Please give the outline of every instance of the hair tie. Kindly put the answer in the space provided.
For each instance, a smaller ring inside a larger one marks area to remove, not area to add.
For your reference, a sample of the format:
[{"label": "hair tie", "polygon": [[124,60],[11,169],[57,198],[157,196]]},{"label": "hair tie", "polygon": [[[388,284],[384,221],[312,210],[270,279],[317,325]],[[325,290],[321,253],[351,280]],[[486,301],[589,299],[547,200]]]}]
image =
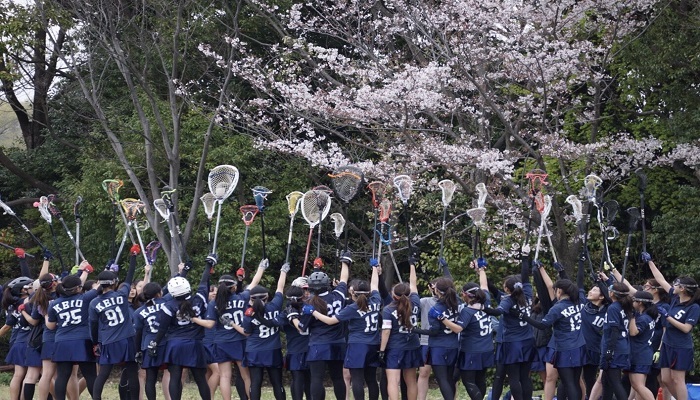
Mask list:
[{"label": "hair tie", "polygon": [[523,286],[521,282],[516,282],[514,285],[514,289],[520,288],[521,290]]}]

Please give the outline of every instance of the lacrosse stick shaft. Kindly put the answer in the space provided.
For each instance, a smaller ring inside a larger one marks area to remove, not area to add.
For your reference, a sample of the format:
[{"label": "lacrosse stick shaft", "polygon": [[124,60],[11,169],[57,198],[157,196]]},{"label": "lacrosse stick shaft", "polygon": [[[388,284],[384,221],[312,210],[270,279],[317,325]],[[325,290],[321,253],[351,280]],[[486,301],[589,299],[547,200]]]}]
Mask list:
[{"label": "lacrosse stick shaft", "polygon": [[[74,246],[77,254],[78,254],[82,261],[86,260],[76,241],[72,233],[62,217],[62,216],[59,215],[59,220],[64,228],[71,242]],[[76,265],[78,264],[77,262]]]},{"label": "lacrosse stick shaft", "polygon": [[538,230],[537,240],[536,244],[534,257],[533,259],[534,261],[538,261],[539,251],[541,243],[541,240],[543,232],[543,228],[542,224],[541,224]]},{"label": "lacrosse stick shaft", "polygon": [[218,203],[217,215],[214,234],[214,238],[212,246],[212,253],[216,255],[216,249],[217,245],[218,235],[220,223],[221,206],[221,202]]},{"label": "lacrosse stick shaft", "polygon": [[321,239],[321,223],[319,223],[319,228],[317,232],[317,241],[316,256],[317,258],[320,257]]},{"label": "lacrosse stick shaft", "polygon": [[137,223],[133,223],[135,224],[134,228],[137,236],[139,245],[141,249],[141,253],[143,256],[145,262],[145,266],[149,264],[149,260],[148,260],[140,233]]},{"label": "lacrosse stick shaft", "polygon": [[[378,247],[376,257],[381,263],[382,249],[383,242],[382,238],[383,238],[384,223],[380,223],[380,226],[378,231],[379,235]],[[376,234],[377,230],[375,227],[375,232]]]},{"label": "lacrosse stick shaft", "polygon": [[532,217],[533,211],[535,208],[535,196],[533,196],[532,199],[529,213],[528,218],[526,234],[525,240],[521,247],[521,249],[524,245],[529,243],[530,236],[531,234],[532,224]]},{"label": "lacrosse stick shaft", "polygon": [[244,233],[243,245],[240,268],[244,268],[245,264],[245,259],[247,243],[249,227],[249,225],[246,225]]},{"label": "lacrosse stick shaft", "polygon": [[631,230],[628,235],[626,243],[625,252],[622,269],[621,272],[621,278],[620,282],[623,283],[625,278],[626,268],[628,263],[631,244],[633,234]]},{"label": "lacrosse stick shaft", "polygon": [[[15,251],[16,247],[11,246],[5,243],[0,242],[0,247],[3,247],[13,251]],[[35,256],[31,254],[27,253],[25,253],[25,255],[31,258],[35,258]]]},{"label": "lacrosse stick shaft", "polygon": [[84,258],[79,248],[80,244],[80,218],[77,218],[76,221],[75,243],[75,261],[76,265],[78,265],[80,260],[80,256]]},{"label": "lacrosse stick shaft", "polygon": [[340,248],[340,244],[339,237],[336,237],[336,251],[334,265],[334,276],[336,277],[340,276],[338,274],[339,266]]},{"label": "lacrosse stick shaft", "polygon": [[404,204],[405,208],[405,226],[407,243],[409,251],[409,253],[412,252],[412,247],[410,233],[410,222],[409,224],[410,216],[410,210],[408,201],[407,200]]},{"label": "lacrosse stick shaft", "polygon": [[294,220],[294,216],[290,214],[290,221],[289,232],[288,236],[286,254],[285,259],[285,263],[289,263],[292,239]]},{"label": "lacrosse stick shaft", "polygon": [[260,213],[261,223],[261,229],[262,249],[262,258],[265,259],[267,258],[266,252],[265,239],[265,232],[264,217],[264,213],[262,212]]},{"label": "lacrosse stick shaft", "polygon": [[66,270],[64,262],[62,258],[62,256],[60,248],[55,232],[51,223],[49,223],[50,232],[52,236],[57,257],[58,258],[61,265],[62,271],[62,272]]},{"label": "lacrosse stick shaft", "polygon": [[544,229],[545,231],[544,233],[547,239],[552,256],[553,262],[558,262],[558,260],[554,246],[551,238],[551,234],[545,223]]},{"label": "lacrosse stick shaft", "polygon": [[176,246],[176,251],[178,252],[178,256],[181,262],[183,259],[188,262],[190,261],[189,255],[188,255],[185,243],[184,242],[177,215],[175,212],[171,212],[171,216],[173,220],[174,227],[177,234],[178,242]]},{"label": "lacrosse stick shaft", "polygon": [[5,210],[5,214],[11,215],[15,221],[19,224],[22,229],[29,234],[29,235],[36,244],[43,249],[46,249],[45,245],[36,237],[24,223],[20,217],[16,215],[16,214],[8,205],[1,201],[0,200],[0,204]]},{"label": "lacrosse stick shaft", "polygon": [[121,215],[126,228],[126,230],[133,245],[134,244],[137,243],[136,242],[133,235],[131,231],[131,225],[128,221],[122,207],[117,207]]},{"label": "lacrosse stick shaft", "polygon": [[443,209],[442,223],[441,226],[441,237],[440,244],[439,257],[443,259],[444,241],[446,233],[446,223],[447,213],[447,209],[446,205]]},{"label": "lacrosse stick shaft", "polygon": [[374,209],[374,218],[373,227],[374,227],[373,231],[372,246],[372,258],[378,258],[378,256],[376,252],[377,232],[376,228],[377,224],[378,214],[378,209],[376,206]]},{"label": "lacrosse stick shaft", "polygon": [[587,207],[586,218],[583,224],[583,230],[582,251],[584,251],[586,259],[587,259],[592,276],[596,276],[592,261],[590,257],[588,246],[589,232],[590,222],[591,218],[591,214],[593,210],[593,204],[590,200]]},{"label": "lacrosse stick shaft", "polygon": [[402,276],[401,278],[400,272],[395,259],[392,248],[390,244],[387,244],[387,249],[388,251],[398,279],[400,283],[403,283]]},{"label": "lacrosse stick shaft", "polygon": [[166,220],[167,223],[171,239],[171,243],[174,248],[174,249],[177,254],[179,263],[183,262],[182,256],[180,251],[175,237],[175,233],[172,226],[170,215],[167,221]]},{"label": "lacrosse stick shaft", "polygon": [[645,195],[643,190],[640,190],[640,216],[642,236],[642,252],[647,252],[646,230],[645,225]]},{"label": "lacrosse stick shaft", "polygon": [[119,264],[119,258],[125,246],[128,234],[126,230],[124,231],[120,244],[114,260],[115,264]]},{"label": "lacrosse stick shaft", "polygon": [[302,269],[302,275],[300,276],[305,276],[305,271],[308,260],[308,259],[310,248],[311,243],[313,235],[313,227],[311,227],[309,231],[309,235],[308,236],[306,249],[304,261]]}]

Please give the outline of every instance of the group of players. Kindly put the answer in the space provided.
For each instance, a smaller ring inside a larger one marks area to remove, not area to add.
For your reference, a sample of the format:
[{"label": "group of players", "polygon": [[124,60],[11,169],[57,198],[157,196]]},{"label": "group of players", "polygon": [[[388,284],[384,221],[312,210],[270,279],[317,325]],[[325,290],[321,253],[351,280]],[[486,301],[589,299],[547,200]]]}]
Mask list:
[{"label": "group of players", "polygon": [[[575,283],[567,277],[564,268],[555,262],[558,279],[553,282],[540,262],[532,262],[526,245],[521,258],[520,274],[507,277],[499,288],[488,281],[484,259],[471,262],[479,280],[456,288],[445,260],[439,260],[443,274],[429,283],[430,296],[419,298],[415,256],[410,256],[410,280],[386,288],[379,263],[370,261],[371,280],[349,280],[353,259],[347,251],[340,256],[341,272],[334,282],[318,267],[307,277],[297,277],[285,291],[289,264],[282,265],[274,293],[258,284],[269,264],[263,259],[249,283],[245,284],[243,274],[221,275],[217,284],[209,284],[217,255],[208,255],[199,284],[193,289],[187,279],[188,267],[181,263],[180,272],[163,286],[147,280],[133,283],[139,246],[132,246],[125,279],[121,284],[116,271],[102,270],[94,281],[86,280],[93,267],[84,261],[76,273],[61,278],[48,272],[50,254],[46,254],[39,280],[31,279],[23,250],[16,249],[22,276],[5,284],[1,306],[7,316],[0,336],[11,331],[11,347],[4,361],[16,366],[9,393],[12,400],[37,398],[76,399],[85,387],[98,400],[114,366],[123,366],[119,394],[123,398],[155,400],[160,371],[165,398],[181,399],[184,369],[189,370],[202,399],[211,399],[217,388],[225,400],[232,397],[232,379],[239,398],[260,399],[265,370],[276,400],[286,398],[283,370],[291,372],[290,389],[292,399],[324,399],[327,372],[337,399],[353,398],[425,399],[431,374],[445,399],[453,399],[460,380],[472,400],[482,400],[486,395],[486,371],[495,367],[491,398],[500,399],[506,379],[514,400],[532,399],[531,371],[539,371],[545,384],[545,399],[618,399],[653,400],[660,385],[678,400],[687,400],[685,373],[693,368],[692,329],[700,315],[698,283],[686,275],[669,284],[646,252],[641,255],[654,278],[633,287],[614,268],[597,276],[595,285],[585,293],[583,265],[579,265]],[[539,292],[534,297],[532,278]]]}]

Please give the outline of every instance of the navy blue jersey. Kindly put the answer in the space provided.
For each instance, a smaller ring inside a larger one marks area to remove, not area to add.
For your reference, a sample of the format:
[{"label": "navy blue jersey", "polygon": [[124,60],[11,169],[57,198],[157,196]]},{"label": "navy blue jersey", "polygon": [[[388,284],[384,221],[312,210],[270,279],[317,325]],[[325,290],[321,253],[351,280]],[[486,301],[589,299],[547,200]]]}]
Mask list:
[{"label": "navy blue jersey", "polygon": [[616,355],[625,354],[629,354],[629,334],[628,329],[629,321],[626,314],[619,303],[620,302],[614,302],[608,306],[603,327],[603,335],[601,345],[601,354],[605,354],[608,348],[612,327],[618,328],[619,333],[616,345],[614,350]]},{"label": "navy blue jersey", "polygon": [[630,336],[630,364],[635,365],[651,365],[653,354],[656,349],[652,349],[651,344],[655,329],[655,322],[649,315],[642,313],[635,316],[635,323],[639,332],[636,336]]},{"label": "navy blue jersey", "polygon": [[293,326],[285,317],[282,321],[283,325],[282,328],[285,334],[286,342],[286,350],[287,354],[294,354],[305,353],[308,351],[309,339],[309,335],[308,330],[304,331],[300,333],[295,326]]},{"label": "navy blue jersey", "polygon": [[[174,298],[165,302],[161,307],[161,311],[158,316],[165,314],[171,318],[169,326],[165,326],[159,325],[158,330],[167,329],[166,339],[183,339],[187,340],[196,339],[202,339],[204,335],[204,328],[188,319],[180,316],[178,311],[180,306],[180,301]],[[196,317],[203,318],[206,312],[207,305],[208,287],[205,285],[200,285],[195,293],[189,296],[190,301]]]},{"label": "navy blue jersey", "polygon": [[459,320],[463,329],[460,335],[460,350],[469,353],[481,353],[492,352],[494,349],[492,334],[492,327],[490,317],[482,311],[466,306],[461,309]]},{"label": "navy blue jersey", "polygon": [[267,326],[260,323],[252,317],[244,316],[242,327],[246,333],[250,335],[247,339],[246,346],[246,352],[257,352],[277,349],[281,348],[281,342],[279,333],[279,325],[282,325],[281,320],[279,319],[283,301],[283,293],[277,292],[271,301],[265,304],[265,313],[264,318],[268,321],[276,323],[278,326]]},{"label": "navy blue jersey", "polygon": [[[40,310],[39,307],[32,307],[31,314],[32,319],[41,321],[38,323],[44,323],[45,318],[44,317],[48,310]],[[42,341],[45,342],[54,342],[56,330],[45,329],[43,330]],[[51,300],[55,299],[55,293],[49,293],[48,295]]]},{"label": "navy blue jersey", "polygon": [[560,300],[553,304],[549,311],[541,321],[542,324],[553,327],[553,341],[555,350],[560,351],[575,349],[584,345],[585,341],[581,331],[582,321],[581,311],[582,307],[580,303],[573,303],[570,299],[566,298]]},{"label": "navy blue jersey", "polygon": [[237,325],[242,326],[244,318],[245,311],[249,306],[250,292],[246,290],[239,294],[234,293],[229,296],[224,310],[217,310],[215,299],[209,303],[206,315],[206,319],[215,321],[217,325],[213,328],[212,339],[213,343],[224,343],[245,340],[246,337],[230,326],[221,324],[219,317],[226,316]]},{"label": "navy blue jersey", "polygon": [[[412,332],[412,330],[402,325],[398,319],[396,304],[392,303],[383,309],[382,314],[382,330],[391,330],[386,349],[413,350],[421,347],[419,335]],[[411,293],[409,297],[412,307],[412,312],[410,320],[413,327],[417,327],[421,300],[417,293]]]},{"label": "navy blue jersey", "polygon": [[587,350],[593,353],[601,353],[601,344],[603,332],[603,328],[607,311],[607,304],[599,307],[592,303],[588,302],[583,307],[581,312],[582,322],[582,331]]},{"label": "navy blue jersey", "polygon": [[19,302],[8,308],[5,324],[12,327],[10,343],[27,343],[31,332],[31,328],[24,318],[21,312],[17,311],[17,307],[23,302],[19,301]]},{"label": "navy blue jersey", "polygon": [[136,344],[141,350],[145,350],[150,342],[150,341],[155,340],[159,328],[158,315],[162,306],[166,301],[163,297],[155,299],[152,303],[146,303],[135,311],[133,319],[133,322],[135,330],[142,330],[141,343]]},{"label": "navy blue jersey", "polygon": [[[678,296],[673,296],[669,309],[668,316],[673,318],[682,323],[696,325],[700,316],[700,305],[691,302],[681,303]],[[663,339],[663,343],[670,346],[678,348],[693,349],[693,344],[691,332],[685,334],[665,319],[664,320],[664,326],[666,329]],[[669,293],[673,294],[673,287]]]},{"label": "navy blue jersey", "polygon": [[[663,322],[664,318],[659,314],[654,322],[655,322],[654,329],[654,334],[651,340],[651,348],[655,351],[660,349],[664,326]],[[660,301],[656,303],[657,308],[664,308],[668,312],[670,308],[670,304]]]},{"label": "navy blue jersey", "polygon": [[510,310],[516,310],[518,314],[523,312],[529,314],[532,301],[533,292],[531,283],[522,283],[522,289],[527,299],[527,304],[524,306],[520,306],[514,301],[510,295],[502,296],[500,303],[497,308],[503,313],[497,332],[497,342],[512,342],[523,341],[534,338],[532,329],[526,321],[521,320],[516,316],[510,314]]},{"label": "navy blue jersey", "polygon": [[88,322],[89,316],[89,307],[92,300],[97,297],[98,293],[94,289],[82,294],[76,294],[71,296],[61,297],[50,302],[48,316],[48,321],[57,323],[56,328],[55,342],[78,340],[91,340],[90,329]]},{"label": "navy blue jersey", "polygon": [[372,291],[368,301],[368,311],[361,311],[355,302],[350,304],[341,310],[335,317],[342,323],[347,322],[348,332],[349,330],[347,343],[379,344],[381,339],[379,327],[380,319],[381,299],[378,291]]},{"label": "navy blue jersey", "polygon": [[132,309],[128,299],[131,284],[125,283],[116,291],[110,291],[97,297],[90,302],[89,318],[91,323],[98,322],[98,342],[102,344],[108,344],[117,342],[135,335],[132,317]]},{"label": "navy blue jersey", "polygon": [[[436,334],[429,337],[429,347],[439,347],[455,349],[459,349],[459,335],[454,332],[441,321],[433,317],[429,316],[430,331],[436,332]],[[437,310],[440,314],[448,314],[447,319],[461,326],[460,314],[457,312],[449,311],[443,302],[438,301],[432,308]]]},{"label": "navy blue jersey", "polygon": [[[314,317],[310,315],[304,315],[300,320],[300,328],[305,329],[308,327],[310,334],[310,344],[318,344],[345,343],[345,331],[342,323],[334,325],[328,325],[318,320]],[[326,316],[331,317],[335,316],[343,309],[345,302],[345,298],[347,291],[347,284],[344,282],[340,282],[333,291],[323,293],[318,295],[327,303],[328,312]]]}]

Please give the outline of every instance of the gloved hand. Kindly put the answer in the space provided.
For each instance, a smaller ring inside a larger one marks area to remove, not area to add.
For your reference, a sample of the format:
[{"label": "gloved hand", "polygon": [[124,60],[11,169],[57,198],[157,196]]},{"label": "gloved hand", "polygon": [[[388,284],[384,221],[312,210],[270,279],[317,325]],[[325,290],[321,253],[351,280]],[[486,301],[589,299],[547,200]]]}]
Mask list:
[{"label": "gloved hand", "polygon": [[642,252],[640,256],[642,261],[642,262],[647,263],[651,261],[652,261],[652,257],[651,257],[650,253],[646,252]]},{"label": "gloved hand", "polygon": [[607,261],[606,260],[603,264],[603,267],[605,271],[615,270],[616,269],[614,265],[613,265]]},{"label": "gloved hand", "polygon": [[86,261],[84,261],[80,264],[79,269],[87,272],[88,274],[93,272],[94,270],[94,268]]},{"label": "gloved hand", "polygon": [[267,258],[260,261],[258,267],[260,269],[266,270],[269,266],[269,261]]},{"label": "gloved hand", "polygon": [[378,351],[377,356],[380,366],[385,367],[386,365],[386,356],[385,351]]},{"label": "gloved hand", "polygon": [[285,263],[281,266],[280,271],[284,273],[289,273],[289,272],[291,268],[289,262]]},{"label": "gloved hand", "polygon": [[26,254],[25,250],[23,248],[17,247],[14,249],[15,255],[19,258],[25,258]]},{"label": "gloved hand", "polygon": [[322,269],[324,265],[323,259],[319,257],[318,257],[314,259],[313,264],[313,269]]},{"label": "gloved hand", "polygon": [[532,266],[537,269],[539,269],[543,267],[543,263],[537,260],[532,262]]},{"label": "gloved hand", "polygon": [[658,350],[656,350],[653,355],[652,360],[654,364],[658,363],[660,358],[660,351]]},{"label": "gloved hand", "polygon": [[341,263],[345,263],[350,267],[351,267],[353,263],[352,254],[351,252],[346,250],[340,256],[339,260]]},{"label": "gloved hand", "polygon": [[80,267],[78,265],[74,265],[71,269],[70,271],[70,275],[73,275],[79,272],[77,271],[80,271]]},{"label": "gloved hand", "polygon": [[93,353],[95,357],[100,357],[101,353],[101,344],[97,343],[98,344],[93,345]]},{"label": "gloved hand", "polygon": [[437,308],[433,307],[432,307],[429,312],[429,317],[435,318],[439,321],[442,321],[450,316],[447,312],[440,312]]},{"label": "gloved hand", "polygon": [[191,262],[192,261],[188,261],[184,263],[183,271],[189,271],[193,266]]},{"label": "gloved hand", "polygon": [[445,258],[443,257],[439,257],[438,260],[438,264],[441,269],[447,268],[448,266],[448,264]]},{"label": "gloved hand", "polygon": [[214,266],[218,263],[218,259],[217,254],[213,253],[211,253],[206,257],[205,262],[209,264],[209,265],[213,267]]},{"label": "gloved hand", "polygon": [[314,306],[310,305],[304,305],[302,309],[302,314],[305,315],[312,315],[315,310]]},{"label": "gloved hand", "polygon": [[412,265],[417,266],[419,262],[419,257],[416,253],[410,255],[408,260],[410,265]]},{"label": "gloved hand", "polygon": [[247,308],[244,315],[247,317],[251,317],[252,318],[255,314],[255,313],[252,307],[248,307],[250,308]]},{"label": "gloved hand", "polygon": [[531,249],[529,244],[525,243],[527,244],[524,244],[521,250],[521,255],[524,256],[528,256],[530,252]]},{"label": "gloved hand", "polygon": [[52,260],[53,258],[53,254],[48,249],[44,249],[43,252],[43,256],[44,260]]},{"label": "gloved hand", "polygon": [[158,348],[157,342],[153,341],[150,341],[147,348],[148,353],[151,358],[153,358],[157,357],[157,346]]},{"label": "gloved hand", "polygon": [[370,258],[369,263],[371,268],[377,267],[379,264],[379,262],[377,258]]},{"label": "gloved hand", "polygon": [[143,353],[142,351],[138,351],[135,355],[135,360],[140,366],[143,362]]},{"label": "gloved hand", "polygon": [[141,250],[139,244],[133,244],[130,250],[130,255],[135,255],[133,256],[140,254]]},{"label": "gloved hand", "polygon": [[290,306],[288,306],[285,311],[286,317],[290,323],[291,324],[292,323],[294,319],[298,319],[299,317],[299,313],[297,310]]},{"label": "gloved hand", "polygon": [[558,272],[560,272],[564,271],[564,267],[561,263],[557,262],[554,262],[553,265],[554,269]]},{"label": "gloved hand", "polygon": [[17,308],[17,310],[20,314],[21,313],[25,310],[25,303],[20,304]]},{"label": "gloved hand", "polygon": [[614,355],[614,352],[611,350],[609,349],[605,351],[604,358],[607,362],[609,362],[613,359]]},{"label": "gloved hand", "polygon": [[115,263],[113,263],[109,265],[109,270],[114,272],[118,272],[119,270],[119,265]]},{"label": "gloved hand", "polygon": [[479,257],[477,260],[477,266],[479,269],[483,269],[487,267],[488,265],[488,263],[486,259],[482,257]]},{"label": "gloved hand", "polygon": [[666,308],[662,307],[659,307],[657,308],[659,316],[663,319],[667,318],[668,316],[668,311]]},{"label": "gloved hand", "polygon": [[244,268],[242,267],[237,270],[236,275],[239,279],[240,280],[244,279],[246,274],[245,272],[246,272]]},{"label": "gloved hand", "polygon": [[231,327],[233,322],[230,317],[229,315],[222,315],[219,319],[220,323],[225,326],[227,327]]}]

